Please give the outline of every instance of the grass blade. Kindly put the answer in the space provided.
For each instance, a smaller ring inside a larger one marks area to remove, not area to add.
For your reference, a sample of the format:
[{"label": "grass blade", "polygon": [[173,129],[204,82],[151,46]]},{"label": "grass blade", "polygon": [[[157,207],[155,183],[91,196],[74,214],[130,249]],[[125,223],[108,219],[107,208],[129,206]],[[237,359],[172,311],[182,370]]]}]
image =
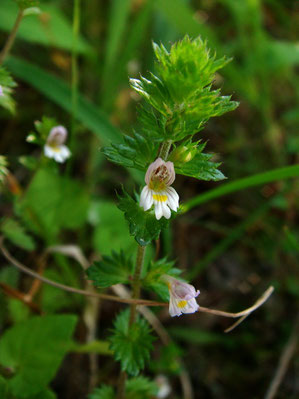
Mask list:
[{"label": "grass blade", "polygon": [[259,185],[281,180],[287,179],[299,176],[299,164],[271,170],[266,172],[253,175],[248,177],[242,178],[232,182],[224,184],[218,187],[200,195],[195,197],[189,201],[184,204],[182,210],[184,213],[197,206],[222,196],[225,195]]},{"label": "grass blade", "polygon": [[[40,67],[15,57],[9,57],[6,63],[10,70],[15,76],[29,84],[62,108],[71,113],[72,102],[71,104],[71,91],[68,85],[62,80],[47,72],[43,71]],[[95,134],[96,134],[103,144],[108,144],[112,141],[120,141],[121,137],[121,132],[111,124],[107,116],[85,98],[81,95],[78,95],[78,106],[77,117],[80,122]]]}]

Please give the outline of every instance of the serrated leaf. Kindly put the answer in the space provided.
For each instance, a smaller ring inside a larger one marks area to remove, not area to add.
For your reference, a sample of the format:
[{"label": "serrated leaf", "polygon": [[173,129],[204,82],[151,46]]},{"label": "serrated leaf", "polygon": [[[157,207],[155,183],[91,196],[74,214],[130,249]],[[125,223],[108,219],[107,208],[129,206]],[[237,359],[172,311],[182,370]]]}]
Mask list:
[{"label": "serrated leaf", "polygon": [[170,261],[165,258],[163,258],[156,261],[151,261],[149,264],[143,279],[142,278],[142,283],[143,287],[151,291],[153,291],[165,302],[169,301],[169,291],[166,283],[160,279],[165,274],[177,277],[182,271],[174,267],[174,262]]},{"label": "serrated leaf", "polygon": [[157,75],[151,73],[148,78],[130,79],[131,87],[142,96],[149,105],[154,108],[154,112],[150,113],[144,108],[139,109],[140,116],[146,121],[148,130],[157,131],[160,136],[173,141],[179,141],[200,131],[209,118],[221,115],[236,108],[239,103],[231,101],[229,96],[221,96],[219,90],[212,90],[212,85],[215,73],[218,69],[222,68],[230,61],[224,57],[220,59],[216,59],[215,55],[211,55],[205,43],[199,38],[192,40],[187,36],[183,40],[174,44],[168,52],[162,44],[160,46],[154,43],[154,50],[157,60],[156,67]]},{"label": "serrated leaf", "polygon": [[125,310],[118,315],[114,324],[113,334],[110,338],[111,348],[113,350],[115,359],[120,361],[122,370],[134,376],[135,376],[145,367],[145,363],[150,357],[150,351],[152,348],[152,342],[154,339],[150,333],[151,329],[145,319],[141,319],[139,315],[133,325],[129,326],[129,310]]},{"label": "serrated leaf", "polygon": [[113,388],[109,386],[105,385],[101,386],[103,387],[97,388],[92,392],[92,393],[88,395],[88,399],[115,399],[115,396]]},{"label": "serrated leaf", "polygon": [[21,226],[19,222],[13,219],[7,218],[2,223],[0,227],[0,229],[5,237],[17,246],[29,251],[33,251],[35,247],[35,243],[32,237],[26,233],[23,227],[24,226]]},{"label": "serrated leaf", "polygon": [[175,163],[175,169],[176,173],[187,176],[196,178],[200,180],[204,180],[209,181],[211,180],[216,181],[222,180],[226,178],[221,171],[217,169],[220,163],[215,163],[209,160],[212,156],[211,154],[197,153],[193,159],[188,162],[182,163]]},{"label": "serrated leaf", "polygon": [[1,338],[0,343],[0,365],[7,367],[14,373],[13,377],[9,379],[8,383],[9,389],[16,397],[21,398],[36,395],[45,388],[54,376],[62,360],[68,349],[71,337],[73,333],[77,318],[72,315],[57,315],[53,316],[34,317],[22,323],[16,325],[5,332]]},{"label": "serrated leaf", "polygon": [[133,270],[133,266],[131,258],[126,257],[125,253],[122,250],[120,253],[112,252],[111,256],[103,256],[103,260],[95,262],[88,268],[86,272],[89,279],[92,280],[94,285],[99,288],[104,288],[109,287],[116,284],[128,282],[128,279]]},{"label": "serrated leaf", "polygon": [[103,148],[102,151],[105,155],[110,161],[121,165],[125,167],[133,167],[140,170],[144,171],[153,160],[158,152],[158,149],[162,139],[151,137],[145,132],[142,135],[135,132],[132,136],[124,136],[124,143],[118,144],[119,143],[114,143],[109,146]]},{"label": "serrated leaf", "polygon": [[145,212],[133,198],[129,194],[124,191],[122,196],[118,196],[119,200],[118,206],[120,210],[124,212],[125,217],[129,224],[130,234],[134,236],[135,240],[142,246],[148,245],[151,241],[158,238],[161,230],[167,226],[168,220],[164,218],[157,220],[154,215],[153,211],[149,211]]},{"label": "serrated leaf", "polygon": [[157,394],[158,388],[156,384],[152,381],[151,382],[148,378],[141,376],[137,376],[139,377],[132,378],[128,380],[127,379],[126,388],[126,399],[152,399]]}]

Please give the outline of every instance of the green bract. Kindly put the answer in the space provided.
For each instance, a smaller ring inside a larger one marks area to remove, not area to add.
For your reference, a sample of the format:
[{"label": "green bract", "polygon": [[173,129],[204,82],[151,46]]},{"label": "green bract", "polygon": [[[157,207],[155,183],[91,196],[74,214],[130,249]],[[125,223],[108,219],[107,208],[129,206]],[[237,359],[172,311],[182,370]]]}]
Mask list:
[{"label": "green bract", "polygon": [[114,356],[116,360],[120,361],[122,370],[134,376],[135,376],[144,368],[146,360],[149,360],[150,355],[150,351],[152,348],[152,343],[154,339],[150,333],[151,330],[146,320],[137,317],[133,325],[129,326],[129,311],[125,310],[118,315],[114,324],[113,334],[110,339],[111,344],[111,348],[114,352]]},{"label": "green bract", "polygon": [[[138,110],[141,129],[131,137],[125,135],[123,144],[114,144],[102,150],[109,160],[126,167],[133,167],[145,171],[149,165],[157,158],[159,146],[161,142],[168,140],[177,147],[186,146],[186,139],[190,148],[192,147],[192,157],[187,158],[186,164],[175,163],[175,168],[177,173],[203,180],[220,180],[226,177],[216,168],[220,165],[210,162],[211,155],[201,154],[205,144],[198,145],[198,141],[192,143],[192,137],[202,129],[207,121],[212,117],[221,115],[236,108],[238,103],[230,100],[230,96],[221,96],[220,91],[212,89],[212,85],[216,71],[224,67],[231,60],[226,58],[216,59],[216,55],[211,55],[205,43],[199,38],[191,40],[187,35],[183,40],[173,45],[169,51],[162,45],[153,44],[156,57],[155,74],[151,73],[148,77],[142,77],[130,80],[132,88],[142,96],[147,105],[141,105]],[[173,160],[171,152],[168,160]]]},{"label": "green bract", "polygon": [[94,285],[99,288],[105,288],[115,284],[124,283],[128,282],[129,275],[133,272],[133,264],[131,259],[127,257],[123,251],[119,252],[121,253],[112,252],[111,256],[103,256],[102,260],[95,263],[87,269],[87,274],[89,279],[93,281]]},{"label": "green bract", "polygon": [[57,121],[55,118],[51,118],[46,116],[43,116],[41,121],[35,121],[34,123],[37,133],[33,131],[28,134],[27,139],[26,137],[27,142],[33,143],[41,145],[44,145],[52,128],[58,125]]},{"label": "green bract", "polygon": [[168,220],[164,218],[157,220],[153,212],[145,212],[133,198],[127,193],[123,190],[123,195],[118,197],[119,201],[118,205],[119,209],[123,211],[126,219],[129,223],[130,233],[140,245],[144,246],[149,244],[153,240],[158,238],[161,230],[167,226]]},{"label": "green bract", "polygon": [[170,261],[165,258],[163,258],[156,261],[151,261],[147,269],[146,275],[142,280],[142,285],[148,290],[156,292],[160,297],[164,301],[169,301],[169,291],[166,283],[161,280],[161,276],[166,274],[168,275],[177,276],[181,273],[180,269],[174,268],[174,262]]},{"label": "green bract", "polygon": [[133,167],[140,170],[144,171],[147,167],[152,161],[155,157],[158,151],[159,145],[162,139],[155,138],[151,137],[147,132],[142,135],[135,132],[132,137],[125,135],[123,144],[114,143],[110,145],[112,146],[102,148],[102,151],[109,160],[113,162],[121,165],[127,167]]}]

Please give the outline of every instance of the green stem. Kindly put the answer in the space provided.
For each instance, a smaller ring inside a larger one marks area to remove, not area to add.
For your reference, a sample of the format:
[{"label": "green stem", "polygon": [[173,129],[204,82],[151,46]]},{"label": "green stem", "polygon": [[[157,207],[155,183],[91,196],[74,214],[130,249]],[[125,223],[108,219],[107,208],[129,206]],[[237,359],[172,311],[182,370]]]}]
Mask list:
[{"label": "green stem", "polygon": [[[132,298],[135,299],[140,297],[141,280],[140,280],[144,258],[145,254],[146,246],[140,246],[139,244],[138,248],[137,253],[135,270],[133,278],[132,287]],[[125,399],[125,387],[127,378],[127,374],[125,371],[121,371],[119,380],[118,391],[117,399]],[[130,304],[130,311],[129,326],[131,326],[135,323],[137,306],[136,304]]]},{"label": "green stem", "polygon": [[159,153],[159,157],[166,161],[169,153],[170,147],[171,149],[172,141],[170,140],[166,140],[168,141],[163,142],[160,149]]},{"label": "green stem", "polygon": [[5,58],[6,58],[10,51],[14,42],[16,35],[22,19],[24,15],[24,11],[21,9],[20,9],[17,16],[15,23],[11,32],[10,33],[2,51],[0,54],[0,65],[2,64]]}]

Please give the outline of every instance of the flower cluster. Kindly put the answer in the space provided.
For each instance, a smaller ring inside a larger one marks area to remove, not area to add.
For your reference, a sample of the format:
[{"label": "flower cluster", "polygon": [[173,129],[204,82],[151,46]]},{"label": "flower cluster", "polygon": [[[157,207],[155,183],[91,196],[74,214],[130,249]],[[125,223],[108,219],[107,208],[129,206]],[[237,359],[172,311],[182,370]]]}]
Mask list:
[{"label": "flower cluster", "polygon": [[53,158],[57,163],[62,163],[70,157],[71,153],[67,146],[64,145],[67,138],[67,131],[65,127],[61,126],[56,126],[51,129],[47,141],[44,147],[44,152],[45,156],[49,158]]},{"label": "flower cluster", "polygon": [[155,211],[155,215],[158,220],[163,216],[168,220],[171,216],[171,210],[177,211],[179,204],[179,197],[175,189],[171,185],[175,179],[174,165],[171,161],[166,162],[159,158],[158,157],[148,168],[145,177],[146,186],[142,190],[140,198],[140,206],[146,211],[150,209],[154,204]]}]

